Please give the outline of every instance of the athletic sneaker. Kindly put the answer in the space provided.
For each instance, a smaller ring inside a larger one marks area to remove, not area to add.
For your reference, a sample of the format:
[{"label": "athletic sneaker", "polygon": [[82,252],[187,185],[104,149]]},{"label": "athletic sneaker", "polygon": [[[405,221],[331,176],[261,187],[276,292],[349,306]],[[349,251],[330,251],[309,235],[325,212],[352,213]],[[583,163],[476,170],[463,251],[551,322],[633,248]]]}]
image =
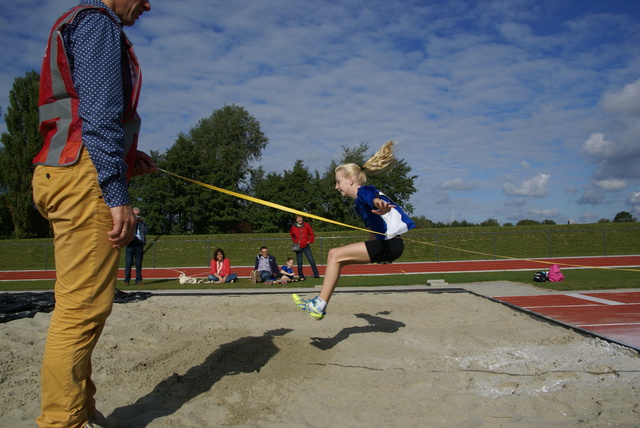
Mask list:
[{"label": "athletic sneaker", "polygon": [[118,428],[120,423],[116,420],[111,418],[106,418],[103,414],[96,410],[94,414],[89,417],[89,421],[85,424],[83,428]]},{"label": "athletic sneaker", "polygon": [[300,298],[297,294],[293,294],[292,297],[296,305],[301,309],[306,312],[314,319],[319,321],[323,319],[327,312],[322,312],[317,309],[316,300],[317,298],[305,300]]}]

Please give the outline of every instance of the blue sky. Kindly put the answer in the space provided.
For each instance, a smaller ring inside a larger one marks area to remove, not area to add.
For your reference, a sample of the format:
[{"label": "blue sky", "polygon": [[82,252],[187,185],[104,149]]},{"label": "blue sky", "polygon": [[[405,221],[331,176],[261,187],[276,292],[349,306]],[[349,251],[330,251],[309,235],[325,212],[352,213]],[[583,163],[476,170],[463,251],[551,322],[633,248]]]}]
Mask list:
[{"label": "blue sky", "polygon": [[[324,172],[332,159],[339,160],[343,147],[367,143],[372,152],[388,139],[398,140],[398,156],[407,161],[417,176],[413,213],[437,221],[465,220],[478,223],[493,217],[501,223],[529,219],[588,224],[626,210],[640,218],[640,1],[541,0],[431,1],[325,0],[219,1],[215,0],[151,1],[152,10],[126,31],[134,45],[143,69],[143,91],[139,109],[144,122],[139,144],[143,150],[167,150],[180,132],[186,132],[218,108],[233,104],[242,106],[259,121],[270,142],[260,163],[268,172],[292,168],[296,159],[302,159],[309,169]],[[39,70],[49,28],[58,15],[76,3],[70,1],[0,0],[0,105],[5,113],[12,81],[32,69]],[[2,120],[0,132],[7,131]]]}]

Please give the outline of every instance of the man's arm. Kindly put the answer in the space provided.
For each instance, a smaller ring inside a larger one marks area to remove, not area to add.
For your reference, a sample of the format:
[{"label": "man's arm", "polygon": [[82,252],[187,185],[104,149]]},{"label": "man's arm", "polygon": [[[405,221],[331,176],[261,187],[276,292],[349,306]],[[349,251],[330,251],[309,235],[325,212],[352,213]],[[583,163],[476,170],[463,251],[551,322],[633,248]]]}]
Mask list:
[{"label": "man's arm", "polygon": [[78,20],[77,24],[71,28],[67,43],[72,65],[73,81],[79,97],[78,111],[82,121],[82,134],[83,142],[98,173],[98,182],[103,193],[105,203],[111,208],[130,204],[126,180],[127,165],[124,160],[125,151],[123,119],[126,102],[125,95],[132,88],[126,88],[124,78],[127,72],[122,56],[122,30],[110,17],[99,11],[86,11]]}]

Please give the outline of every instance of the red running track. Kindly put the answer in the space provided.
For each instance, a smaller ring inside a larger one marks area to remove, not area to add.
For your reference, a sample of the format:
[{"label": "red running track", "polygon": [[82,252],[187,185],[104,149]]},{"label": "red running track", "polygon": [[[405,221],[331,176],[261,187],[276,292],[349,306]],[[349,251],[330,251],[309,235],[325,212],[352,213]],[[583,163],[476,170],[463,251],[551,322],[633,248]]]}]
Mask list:
[{"label": "red running track", "polygon": [[[585,267],[635,267],[640,266],[640,255],[630,256],[579,257],[550,259],[514,259],[467,261],[423,262],[380,264],[354,265],[345,267],[342,272],[343,275],[364,275],[438,273],[502,271],[535,270],[548,270],[551,264],[558,263],[562,269]],[[208,275],[208,267],[178,267],[176,268],[143,268],[143,278],[152,279],[168,279],[177,278],[181,272],[189,276],[203,278]],[[0,281],[55,279],[55,271],[42,271],[0,271]],[[247,266],[238,266],[232,268],[239,276],[248,278],[251,267]],[[305,270],[307,275],[311,274],[311,268],[306,263]],[[318,266],[320,274],[324,275],[325,266]],[[124,278],[123,269],[120,269],[118,279]]]},{"label": "red running track", "polygon": [[561,323],[587,332],[603,338],[635,349],[640,351],[640,291],[633,291],[619,292],[598,292],[515,296],[495,297],[494,299],[523,309],[527,311]]}]

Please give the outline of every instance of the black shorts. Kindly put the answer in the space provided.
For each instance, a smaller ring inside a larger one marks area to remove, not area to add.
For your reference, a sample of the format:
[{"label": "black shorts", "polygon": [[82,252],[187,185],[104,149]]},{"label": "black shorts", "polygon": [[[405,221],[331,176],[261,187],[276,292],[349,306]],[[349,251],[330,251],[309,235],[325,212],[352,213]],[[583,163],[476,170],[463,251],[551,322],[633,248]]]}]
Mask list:
[{"label": "black shorts", "polygon": [[388,240],[381,240],[377,239],[365,241],[365,244],[367,251],[372,263],[383,262],[390,262],[395,260],[403,254],[404,248],[404,244],[402,238],[398,236]]}]

